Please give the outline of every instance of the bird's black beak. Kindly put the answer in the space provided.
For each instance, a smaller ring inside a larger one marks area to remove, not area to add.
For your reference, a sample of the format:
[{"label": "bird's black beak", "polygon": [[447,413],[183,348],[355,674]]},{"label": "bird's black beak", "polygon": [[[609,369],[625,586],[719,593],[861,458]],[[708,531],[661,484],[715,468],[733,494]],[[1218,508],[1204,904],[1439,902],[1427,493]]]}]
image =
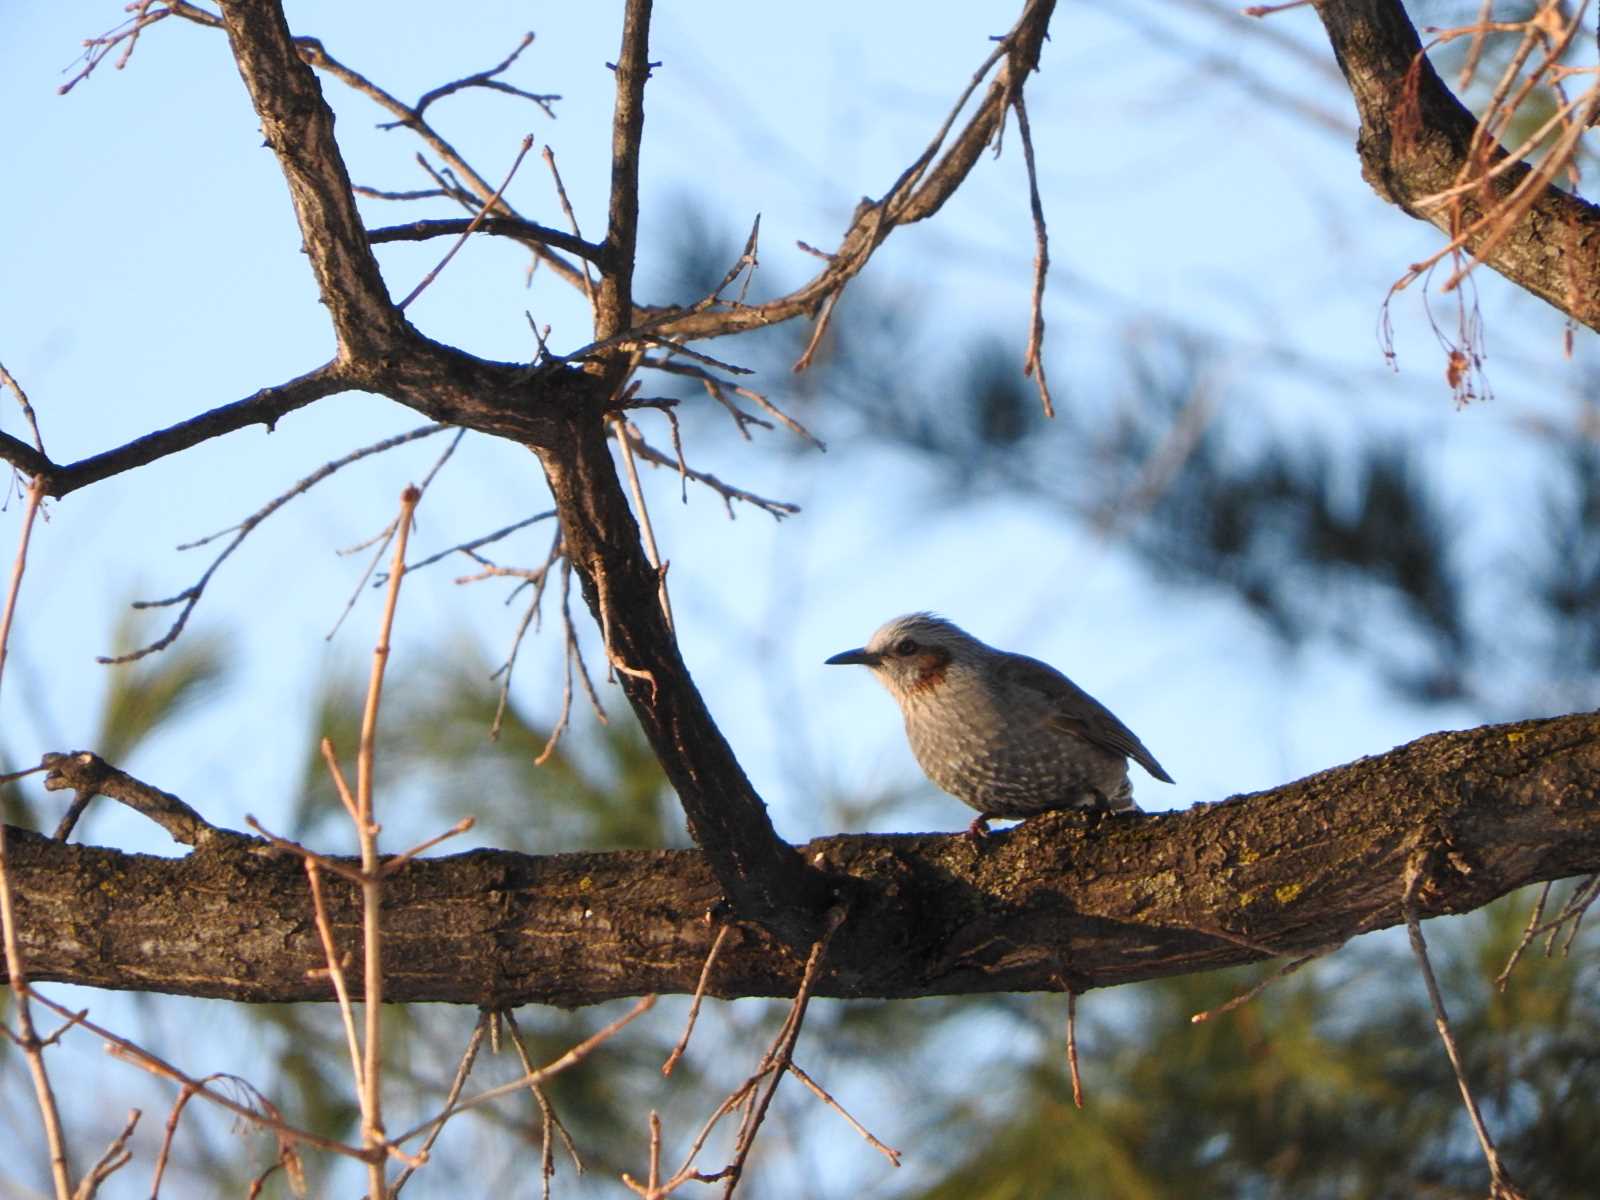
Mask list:
[{"label": "bird's black beak", "polygon": [[837,654],[825,660],[825,665],[864,665],[871,667],[878,666],[882,658],[878,654],[871,652],[865,648],[857,648]]}]

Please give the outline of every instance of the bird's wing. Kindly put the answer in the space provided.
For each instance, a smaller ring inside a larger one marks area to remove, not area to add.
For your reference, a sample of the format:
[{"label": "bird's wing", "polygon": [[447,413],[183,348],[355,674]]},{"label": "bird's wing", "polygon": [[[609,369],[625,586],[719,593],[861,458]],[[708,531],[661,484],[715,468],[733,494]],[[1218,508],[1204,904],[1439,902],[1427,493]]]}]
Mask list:
[{"label": "bird's wing", "polygon": [[1154,778],[1171,784],[1173,780],[1133,732],[1103,705],[1056,669],[1038,660],[1024,655],[1006,654],[999,668],[1002,678],[1015,685],[1037,691],[1051,702],[1051,714],[1047,719],[1049,724],[1136,761]]}]

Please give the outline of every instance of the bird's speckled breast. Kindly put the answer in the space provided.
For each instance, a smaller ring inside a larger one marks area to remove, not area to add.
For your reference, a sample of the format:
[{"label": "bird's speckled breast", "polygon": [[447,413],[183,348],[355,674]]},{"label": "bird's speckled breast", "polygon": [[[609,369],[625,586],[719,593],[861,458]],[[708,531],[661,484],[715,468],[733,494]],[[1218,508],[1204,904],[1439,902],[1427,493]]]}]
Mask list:
[{"label": "bird's speckled breast", "polygon": [[935,784],[980,812],[1003,817],[1021,817],[1053,809],[1079,807],[1121,809],[1133,807],[1126,759],[1071,733],[1049,726],[1050,706],[1026,696],[1009,695],[1010,704],[1004,713],[997,708],[992,694],[958,665],[950,668],[939,686],[906,695],[904,705],[908,741],[921,767]]}]

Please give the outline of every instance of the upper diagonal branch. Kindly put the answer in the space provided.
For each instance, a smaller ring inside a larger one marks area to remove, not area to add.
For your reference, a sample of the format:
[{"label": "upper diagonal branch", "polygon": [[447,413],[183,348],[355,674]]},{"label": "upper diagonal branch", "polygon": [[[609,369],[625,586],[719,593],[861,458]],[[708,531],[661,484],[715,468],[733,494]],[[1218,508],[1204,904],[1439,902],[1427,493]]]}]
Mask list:
[{"label": "upper diagonal branch", "polygon": [[[641,313],[657,336],[688,339],[724,336],[767,326],[813,312],[820,304],[843,289],[866,265],[871,256],[895,228],[933,216],[963,183],[982,151],[999,134],[1010,99],[1026,75],[1036,69],[1055,4],[1054,0],[1028,0],[1017,22],[986,59],[930,144],[898,177],[881,199],[860,205],[825,269],[785,296],[757,305],[698,307],[678,313],[662,308]],[[997,63],[1001,64],[971,116],[946,149],[945,144],[955,119],[977,86]]]},{"label": "upper diagonal branch", "polygon": [[276,155],[286,178],[305,247],[324,303],[330,314],[343,356],[362,354],[396,343],[409,328],[391,300],[368,242],[334,132],[334,118],[314,74],[291,37],[278,0],[222,0],[221,7],[230,45],[268,144]]},{"label": "upper diagonal branch", "polygon": [[[1416,31],[1399,0],[1329,0],[1316,6],[1359,112],[1361,127],[1357,145],[1365,178],[1381,197],[1454,237],[1479,225],[1464,241],[1468,254],[1484,250],[1484,261],[1499,273],[1579,321],[1600,331],[1600,208],[1548,183],[1539,184],[1504,214],[1512,219],[1503,230],[1498,219],[1486,222],[1525,180],[1532,169],[1519,162],[1459,196],[1457,205],[1417,204],[1480,174],[1473,159],[1478,123],[1440,78],[1424,54]],[[1493,165],[1506,156],[1495,144],[1481,165]]]}]

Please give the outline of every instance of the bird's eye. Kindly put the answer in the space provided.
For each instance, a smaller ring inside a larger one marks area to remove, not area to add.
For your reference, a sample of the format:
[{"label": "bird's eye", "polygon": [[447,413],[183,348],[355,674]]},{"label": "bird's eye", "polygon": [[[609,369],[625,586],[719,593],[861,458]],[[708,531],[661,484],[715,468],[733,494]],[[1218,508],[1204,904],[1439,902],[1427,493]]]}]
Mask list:
[{"label": "bird's eye", "polygon": [[896,644],[895,649],[896,654],[900,656],[910,656],[916,653],[919,648],[917,642],[910,638],[904,638]]}]

